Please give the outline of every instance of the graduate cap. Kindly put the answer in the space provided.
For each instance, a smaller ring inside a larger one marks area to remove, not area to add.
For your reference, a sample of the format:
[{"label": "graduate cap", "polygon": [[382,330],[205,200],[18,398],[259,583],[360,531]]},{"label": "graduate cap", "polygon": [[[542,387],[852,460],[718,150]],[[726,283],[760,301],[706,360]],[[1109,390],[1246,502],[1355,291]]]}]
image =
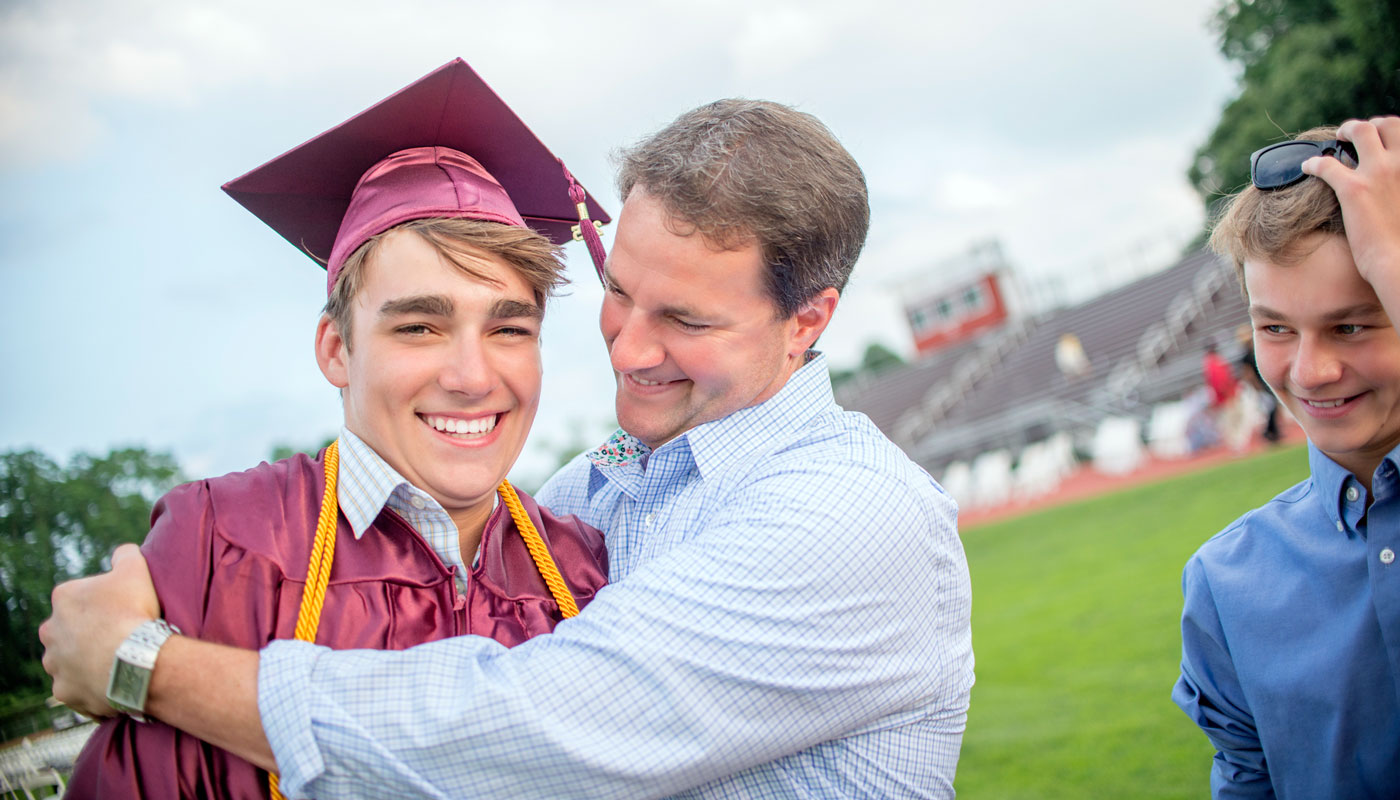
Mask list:
[{"label": "graduate cap", "polygon": [[530,227],[557,244],[584,237],[600,271],[602,249],[593,226],[611,219],[519,118],[463,60],[459,57],[350,119],[223,186],[224,191],[303,252],[328,268],[328,292],[345,260],[368,239],[402,222],[431,217],[472,218]]}]

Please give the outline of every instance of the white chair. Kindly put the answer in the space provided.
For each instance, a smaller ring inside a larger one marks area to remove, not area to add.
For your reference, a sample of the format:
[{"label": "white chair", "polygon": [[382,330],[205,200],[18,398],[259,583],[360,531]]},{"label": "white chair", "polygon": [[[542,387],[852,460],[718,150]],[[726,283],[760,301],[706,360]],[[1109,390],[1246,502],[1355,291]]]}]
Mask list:
[{"label": "white chair", "polygon": [[1141,438],[1141,425],[1134,417],[1107,417],[1099,424],[1094,437],[1092,448],[1093,465],[1098,471],[1108,474],[1125,474],[1131,472],[1138,467],[1142,460],[1144,450]]},{"label": "white chair", "polygon": [[1148,427],[1148,446],[1152,454],[1160,458],[1173,459],[1187,457],[1191,451],[1191,444],[1187,434],[1192,410],[1184,400],[1158,404],[1153,408]]},{"label": "white chair", "polygon": [[1018,463],[1013,473],[1013,488],[1016,499],[1023,501],[1032,500],[1053,492],[1059,484],[1061,478],[1054,460],[1055,456],[1048,440],[1031,444],[1022,450]]},{"label": "white chair", "polygon": [[960,507],[970,508],[972,499],[972,476],[971,467],[966,462],[956,461],[948,466],[939,482],[943,489],[958,502]]},{"label": "white chair", "polygon": [[1010,499],[1012,486],[1011,463],[1011,456],[1008,450],[996,450],[981,454],[974,461],[972,467],[972,505],[976,507],[992,507],[1004,504]]}]

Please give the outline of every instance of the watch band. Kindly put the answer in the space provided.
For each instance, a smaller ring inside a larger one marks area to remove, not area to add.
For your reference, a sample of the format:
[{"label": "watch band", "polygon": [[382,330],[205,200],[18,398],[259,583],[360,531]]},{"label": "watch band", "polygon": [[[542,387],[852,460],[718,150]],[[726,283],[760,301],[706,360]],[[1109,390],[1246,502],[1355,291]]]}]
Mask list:
[{"label": "watch band", "polygon": [[181,632],[178,628],[161,619],[142,622],[117,648],[109,677],[107,700],[114,708],[131,716],[138,721],[146,722],[144,714],[151,674],[159,651],[171,635]]}]

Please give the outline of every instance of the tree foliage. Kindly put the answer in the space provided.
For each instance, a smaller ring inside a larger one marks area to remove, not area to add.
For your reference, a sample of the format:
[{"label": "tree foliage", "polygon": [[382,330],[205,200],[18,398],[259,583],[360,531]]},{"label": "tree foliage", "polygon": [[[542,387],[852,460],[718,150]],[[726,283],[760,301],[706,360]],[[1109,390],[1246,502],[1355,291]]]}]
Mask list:
[{"label": "tree foliage", "polygon": [[1241,93],[1225,107],[1215,129],[1197,152],[1189,178],[1208,205],[1248,184],[1248,155],[1263,146],[1312,127],[1337,124],[1348,118],[1396,113],[1400,106],[1400,6],[1389,0],[1225,0],[1213,22],[1222,53],[1241,68]]},{"label": "tree foliage", "polygon": [[179,471],[171,456],[129,447],[101,457],[79,454],[65,469],[41,453],[30,450],[0,454],[0,585],[5,595],[0,607],[0,637],[6,657],[0,660],[0,694],[29,691],[47,685],[39,660],[43,652],[37,638],[38,625],[49,615],[51,590],[59,582],[105,569],[110,552],[120,543],[141,541],[148,529],[150,509],[155,499],[179,480]]},{"label": "tree foliage", "polygon": [[832,369],[830,373],[833,386],[840,386],[862,375],[875,375],[887,370],[905,364],[904,360],[900,355],[879,342],[872,342],[867,344],[860,365],[853,369]]},{"label": "tree foliage", "polygon": [[268,462],[276,462],[303,453],[314,458],[324,449],[337,439],[335,435],[324,438],[318,446],[300,447],[283,442],[274,445],[268,457]]}]

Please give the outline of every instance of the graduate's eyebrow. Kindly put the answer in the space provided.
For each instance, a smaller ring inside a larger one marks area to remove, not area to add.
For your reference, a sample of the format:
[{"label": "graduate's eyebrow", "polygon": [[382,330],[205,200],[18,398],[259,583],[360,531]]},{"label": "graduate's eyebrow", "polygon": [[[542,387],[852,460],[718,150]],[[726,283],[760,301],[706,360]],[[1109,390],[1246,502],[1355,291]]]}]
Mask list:
[{"label": "graduate's eyebrow", "polygon": [[451,299],[442,295],[415,295],[388,300],[379,308],[380,318],[416,314],[443,317],[451,317],[454,312],[454,305]]},{"label": "graduate's eyebrow", "polygon": [[533,303],[527,303],[516,300],[502,299],[494,303],[489,312],[489,318],[496,319],[529,318],[535,320],[542,320],[544,311],[541,307]]}]

